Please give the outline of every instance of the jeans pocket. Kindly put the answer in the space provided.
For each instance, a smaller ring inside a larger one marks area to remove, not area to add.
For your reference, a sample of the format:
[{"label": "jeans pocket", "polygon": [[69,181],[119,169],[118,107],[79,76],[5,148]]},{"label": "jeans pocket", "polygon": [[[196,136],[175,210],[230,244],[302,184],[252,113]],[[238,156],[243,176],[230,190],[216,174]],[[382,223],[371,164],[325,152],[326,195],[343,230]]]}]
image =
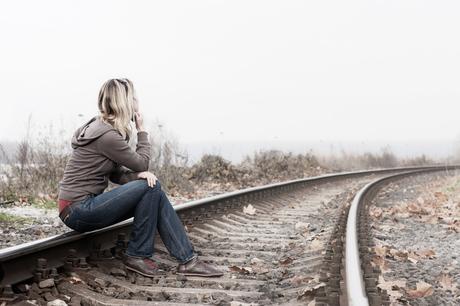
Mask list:
[{"label": "jeans pocket", "polygon": [[103,224],[98,222],[93,222],[90,220],[83,220],[88,218],[85,217],[86,214],[82,208],[85,204],[86,200],[90,198],[88,196],[85,200],[77,202],[72,204],[69,211],[67,215],[63,216],[62,221],[70,228],[76,231],[81,233],[90,231],[104,227]]}]

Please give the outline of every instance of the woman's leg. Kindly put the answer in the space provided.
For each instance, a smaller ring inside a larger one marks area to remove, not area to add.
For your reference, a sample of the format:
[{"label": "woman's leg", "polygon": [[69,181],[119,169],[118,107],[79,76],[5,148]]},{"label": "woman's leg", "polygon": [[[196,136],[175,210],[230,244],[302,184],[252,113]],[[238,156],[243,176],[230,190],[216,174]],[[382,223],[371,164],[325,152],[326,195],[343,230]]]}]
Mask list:
[{"label": "woman's leg", "polygon": [[163,242],[171,255],[177,259],[180,264],[187,262],[196,257],[193,247],[189,239],[182,223],[168,199],[166,194],[162,190],[155,195],[155,203],[158,203],[158,226],[157,224],[158,231]]},{"label": "woman's leg", "polygon": [[179,261],[178,273],[187,275],[208,276],[221,276],[222,272],[214,266],[198,260],[190,241],[181,222],[166,195],[162,190],[159,182],[151,189],[145,180],[135,180],[102,194],[88,198],[72,205],[69,216],[65,221],[68,226],[80,232],[90,231],[111,225],[134,216],[132,231],[128,246],[125,264],[128,268],[147,276],[154,276],[158,268],[149,258],[153,253],[154,234],[157,227],[164,243],[171,255]]},{"label": "woman's leg", "polygon": [[[177,259],[179,263],[184,263],[190,260],[196,256],[191,243],[186,233],[183,225],[163,190],[158,180],[153,188],[149,188],[143,199],[150,203],[148,208],[136,209],[134,216],[134,220],[132,233],[128,246],[127,255],[136,256],[140,253],[147,254],[153,254],[153,237],[155,233],[155,229],[158,229],[161,238],[166,247],[171,255]],[[151,245],[152,249],[145,249]]]},{"label": "woman's leg", "polygon": [[127,253],[132,256],[145,257],[150,257],[153,253],[153,238],[156,229],[158,217],[158,203],[153,201],[154,195],[160,191],[159,187],[150,188],[145,180],[135,180],[96,196],[93,196],[72,205],[69,216],[66,221],[66,225],[75,230],[81,232],[85,232],[103,228],[127,219],[134,216],[134,221]]}]

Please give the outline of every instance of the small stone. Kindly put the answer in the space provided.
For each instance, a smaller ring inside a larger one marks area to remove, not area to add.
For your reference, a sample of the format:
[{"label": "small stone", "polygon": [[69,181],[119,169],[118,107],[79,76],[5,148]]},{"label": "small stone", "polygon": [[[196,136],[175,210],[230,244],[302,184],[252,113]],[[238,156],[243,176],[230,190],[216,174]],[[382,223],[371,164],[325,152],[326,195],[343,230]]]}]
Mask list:
[{"label": "small stone", "polygon": [[104,294],[110,296],[114,296],[117,291],[116,288],[112,287],[106,287],[108,288],[104,288],[103,291]]},{"label": "small stone", "polygon": [[70,306],[81,306],[81,304],[82,298],[78,296],[75,296],[71,298]]},{"label": "small stone", "polygon": [[178,280],[176,281],[187,281],[187,277],[184,275],[182,275],[178,274],[176,279]]},{"label": "small stone", "polygon": [[52,279],[47,279],[42,281],[38,283],[39,288],[50,288],[54,286],[55,284],[54,279],[50,278]]},{"label": "small stone", "polygon": [[47,306],[67,306],[67,303],[62,300],[58,299],[56,299],[52,301],[47,303]]},{"label": "small stone", "polygon": [[100,278],[96,278],[95,277],[94,282],[97,284],[102,287],[108,287],[106,286],[110,283],[108,281]]},{"label": "small stone", "polygon": [[43,295],[43,296],[46,301],[52,301],[56,300],[56,296],[55,298],[50,292],[48,292]]},{"label": "small stone", "polygon": [[32,283],[31,287],[29,291],[29,292],[33,292],[40,293],[43,291],[38,287],[37,283]]},{"label": "small stone", "polygon": [[120,276],[125,277],[127,276],[126,271],[123,270],[119,268],[113,268],[110,270],[110,274],[116,276]]},{"label": "small stone", "polygon": [[51,291],[51,292],[54,296],[58,296],[59,294],[59,292],[56,287],[53,287]]}]

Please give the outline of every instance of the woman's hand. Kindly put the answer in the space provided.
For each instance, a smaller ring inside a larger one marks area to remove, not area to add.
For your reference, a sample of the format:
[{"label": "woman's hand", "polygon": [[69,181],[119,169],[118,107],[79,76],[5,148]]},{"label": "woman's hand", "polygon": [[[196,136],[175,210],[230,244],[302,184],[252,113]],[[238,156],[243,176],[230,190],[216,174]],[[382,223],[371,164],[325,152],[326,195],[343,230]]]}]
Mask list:
[{"label": "woman's hand", "polygon": [[138,132],[145,131],[143,121],[143,117],[139,112],[135,112],[134,115],[135,122],[136,128]]},{"label": "woman's hand", "polygon": [[155,183],[156,185],[157,178],[154,174],[148,171],[146,171],[138,173],[137,177],[141,179],[145,179],[150,187],[154,187]]}]

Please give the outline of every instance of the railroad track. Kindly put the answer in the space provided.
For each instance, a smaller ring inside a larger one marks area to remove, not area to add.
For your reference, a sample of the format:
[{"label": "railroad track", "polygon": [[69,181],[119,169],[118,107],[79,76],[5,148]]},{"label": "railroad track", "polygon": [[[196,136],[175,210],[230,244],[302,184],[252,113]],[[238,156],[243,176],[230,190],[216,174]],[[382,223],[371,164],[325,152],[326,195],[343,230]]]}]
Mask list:
[{"label": "railroad track", "polygon": [[454,167],[427,167],[423,168],[403,168],[345,173],[298,180],[243,190],[174,206],[184,224],[195,247],[202,259],[216,263],[225,273],[222,278],[185,277],[174,274],[176,265],[159,239],[155,243],[155,259],[166,272],[153,278],[145,278],[124,269],[121,260],[131,225],[129,220],[102,230],[83,234],[73,232],[10,248],[0,250],[0,302],[11,305],[30,299],[44,305],[56,298],[63,300],[69,305],[179,305],[202,304],[225,305],[304,305],[314,300],[317,305],[384,305],[388,300],[384,292],[377,289],[376,276],[378,272],[372,267],[366,254],[371,243],[367,236],[368,224],[366,219],[369,200],[379,187],[395,179],[424,172],[446,170]]}]

